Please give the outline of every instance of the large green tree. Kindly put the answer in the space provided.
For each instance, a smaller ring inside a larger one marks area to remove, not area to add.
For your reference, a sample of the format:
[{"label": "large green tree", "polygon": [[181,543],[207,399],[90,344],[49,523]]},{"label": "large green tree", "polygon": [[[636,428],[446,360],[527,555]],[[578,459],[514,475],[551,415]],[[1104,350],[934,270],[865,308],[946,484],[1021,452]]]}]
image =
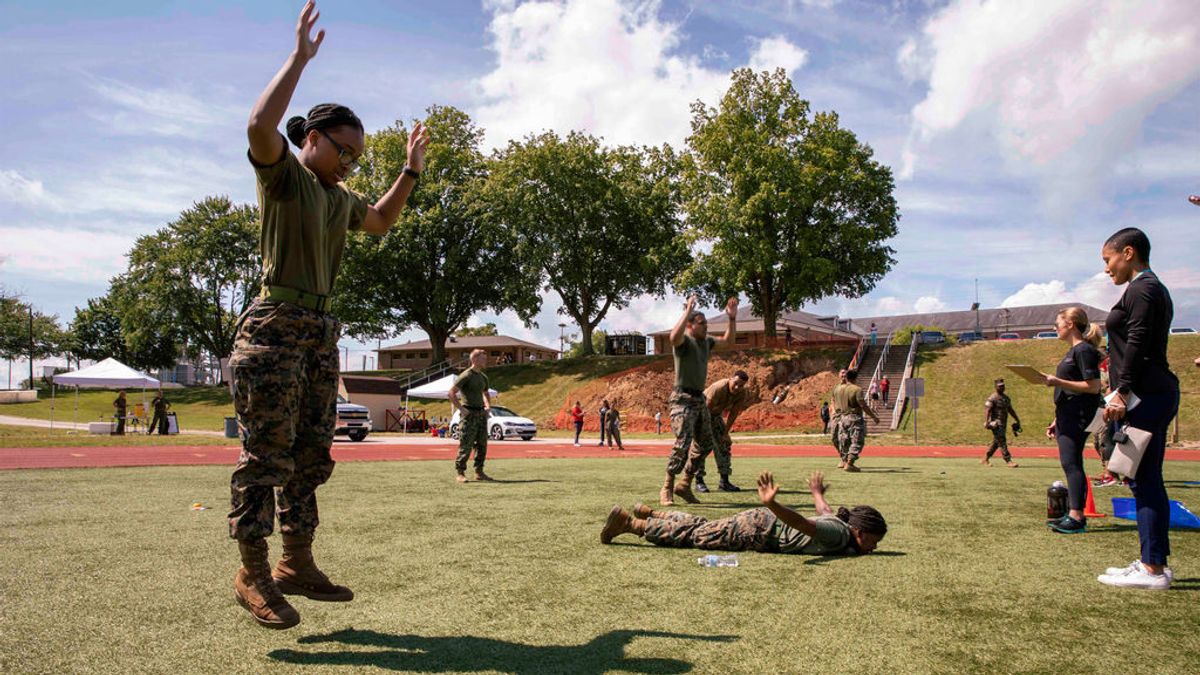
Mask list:
[{"label": "large green tree", "polygon": [[[476,312],[512,310],[528,323],[540,307],[535,278],[514,253],[516,242],[512,229],[502,221],[481,217],[478,195],[489,169],[481,148],[483,130],[474,125],[466,114],[452,107],[431,106],[424,123],[431,136],[424,173],[395,226],[381,238],[353,232],[348,239],[343,266],[336,283],[332,310],[343,322],[349,334],[360,339],[390,337],[414,325],[424,331],[431,341],[434,364],[445,359],[445,341]],[[400,122],[367,137],[362,169],[348,184],[374,199],[387,191],[405,164],[408,129]]]},{"label": "large green tree", "polygon": [[698,102],[692,105],[692,131],[683,163],[682,182],[689,239],[698,251],[694,262],[674,283],[679,291],[697,290],[705,300],[718,304],[733,294],[746,294],[755,313],[763,318],[767,336],[774,336],[778,314],[830,295],[858,297],[870,291],[894,263],[893,250],[885,243],[896,234],[899,216],[890,169],[872,159],[873,150],[840,124],[836,112],[810,114],[809,103],[800,98],[783,69],[759,73],[741,68],[733,73],[731,85],[715,109]]},{"label": "large green tree", "polygon": [[592,333],[611,309],[626,307],[631,298],[645,294],[663,295],[668,282],[687,262],[687,247],[681,237],[676,182],[677,158],[670,148],[602,147],[598,138],[573,131],[563,139],[551,131],[508,144],[498,155],[486,185],[486,217],[500,219],[518,233],[520,259],[539,271],[544,289],[556,292],[563,301],[558,313],[571,317],[581,329],[581,355],[594,354]]},{"label": "large green tree", "polygon": [[10,295],[0,287],[0,357],[5,359],[28,358],[39,359],[65,353],[67,340],[56,315],[47,315],[15,295]]},{"label": "large green tree", "polygon": [[181,213],[179,218],[153,234],[140,237],[131,252],[128,272],[114,283],[114,299],[128,346],[133,351],[149,355],[154,352],[146,341],[176,337],[193,355],[201,349],[218,358],[227,358],[232,350],[236,320],[260,289],[261,260],[258,244],[258,214],[255,206],[233,204],[228,197],[206,197]]},{"label": "large green tree", "polygon": [[77,309],[71,325],[71,351],[78,358],[98,361],[111,357],[129,365],[132,360],[122,332],[120,318],[113,310],[111,299],[104,297],[88,299],[86,307]]}]

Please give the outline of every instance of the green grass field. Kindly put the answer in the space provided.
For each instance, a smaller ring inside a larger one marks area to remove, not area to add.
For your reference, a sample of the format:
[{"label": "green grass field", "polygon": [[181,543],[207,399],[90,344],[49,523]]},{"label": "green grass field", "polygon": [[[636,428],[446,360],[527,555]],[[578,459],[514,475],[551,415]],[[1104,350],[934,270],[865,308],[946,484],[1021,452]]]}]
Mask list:
[{"label": "green grass field", "polygon": [[[39,391],[39,401],[0,405],[0,415],[67,421],[76,420],[81,423],[99,420],[110,421],[114,411],[112,403],[116,396],[116,390],[80,389],[77,402],[74,389],[59,388],[53,400],[49,390]],[[233,415],[232,399],[227,386],[207,386],[165,390],[165,394],[183,429],[208,430],[218,431],[223,429],[224,417]],[[132,415],[134,405],[142,402],[142,390],[127,390],[128,412]],[[146,395],[146,407],[149,412],[154,392],[147,390]]]},{"label": "green grass field", "polygon": [[[1093,579],[1107,565],[1125,564],[1137,555],[1136,532],[1128,521],[1093,521],[1087,535],[1057,536],[1043,526],[1045,487],[1062,473],[1053,461],[1031,461],[1017,471],[981,467],[972,460],[876,459],[860,475],[831,475],[833,504],[872,503],[891,523],[880,554],[855,558],[825,558],[743,553],[738,568],[699,568],[696,551],[656,548],[626,534],[610,547],[598,544],[598,531],[610,505],[654,498],[662,460],[502,460],[489,463],[489,472],[506,483],[454,485],[449,462],[346,463],[320,492],[322,521],[316,551],[326,570],[359,594],[351,604],[325,604],[297,599],[304,623],[285,633],[259,629],[231,599],[237,551],[225,532],[228,467],[0,471],[0,672],[347,672],[347,667],[406,672],[597,673],[941,672],[1195,673],[1200,667],[1200,532],[1172,532],[1176,587],[1165,594],[1111,589]],[[831,464],[830,459],[743,460],[736,465],[743,484],[762,469],[776,470],[789,502],[807,511],[811,500],[798,490],[809,470]],[[1179,463],[1167,467],[1172,495],[1200,511],[1200,487],[1181,482],[1197,478],[1197,464]],[[692,511],[717,518],[757,504],[752,492],[712,495]],[[215,507],[205,512],[189,510],[196,500]]]},{"label": "green grass field", "polygon": [[[921,443],[959,444],[982,443],[986,446],[991,441],[991,433],[983,428],[984,402],[993,390],[993,379],[1004,376],[1008,394],[1023,423],[1024,433],[1016,440],[1010,435],[1010,444],[1018,446],[1041,446],[1054,444],[1044,436],[1044,429],[1053,419],[1052,389],[1028,383],[1005,368],[1005,364],[1027,364],[1052,375],[1058,361],[1067,351],[1066,344],[1058,340],[1023,340],[1011,342],[986,341],[965,346],[918,351],[918,376],[926,379],[926,395],[920,402],[917,429]],[[1168,358],[1180,382],[1182,396],[1179,418],[1180,440],[1188,442],[1200,441],[1200,369],[1192,364],[1200,354],[1200,337],[1177,335],[1169,339]],[[912,437],[912,420],[908,412],[900,428]]]},{"label": "green grass field", "polygon": [[122,436],[99,435],[78,431],[19,426],[0,425],[0,448],[65,447],[128,446],[147,446],[213,445],[222,446],[236,445],[238,441],[216,436],[196,434],[182,434],[165,436],[128,433]]}]

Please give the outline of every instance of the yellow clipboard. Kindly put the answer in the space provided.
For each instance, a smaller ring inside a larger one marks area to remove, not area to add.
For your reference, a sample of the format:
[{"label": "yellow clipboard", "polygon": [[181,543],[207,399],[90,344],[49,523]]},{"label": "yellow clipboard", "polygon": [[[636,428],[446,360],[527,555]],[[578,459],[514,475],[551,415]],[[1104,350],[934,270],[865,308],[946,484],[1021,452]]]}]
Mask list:
[{"label": "yellow clipboard", "polygon": [[1027,365],[1015,364],[1008,364],[1006,367],[1025,380],[1033,384],[1044,385],[1046,375],[1035,368]]}]

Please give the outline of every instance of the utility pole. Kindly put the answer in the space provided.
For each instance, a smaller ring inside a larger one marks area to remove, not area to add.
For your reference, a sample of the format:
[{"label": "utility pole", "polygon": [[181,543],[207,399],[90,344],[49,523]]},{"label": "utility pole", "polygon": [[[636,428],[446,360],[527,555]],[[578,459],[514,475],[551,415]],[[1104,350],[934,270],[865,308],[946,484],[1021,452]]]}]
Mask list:
[{"label": "utility pole", "polygon": [[562,358],[564,347],[564,338],[565,328],[567,324],[564,322],[559,322],[560,332],[560,358]]},{"label": "utility pole", "polygon": [[34,348],[33,325],[33,307],[30,303],[28,313],[29,337],[29,357],[30,361],[29,368],[29,385],[31,390],[35,390],[34,375]]}]

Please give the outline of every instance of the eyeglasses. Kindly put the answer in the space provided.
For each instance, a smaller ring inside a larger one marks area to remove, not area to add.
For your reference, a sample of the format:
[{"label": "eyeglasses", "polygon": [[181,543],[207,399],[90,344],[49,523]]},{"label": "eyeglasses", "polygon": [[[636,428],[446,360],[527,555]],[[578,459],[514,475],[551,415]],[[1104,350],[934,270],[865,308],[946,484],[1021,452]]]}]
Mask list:
[{"label": "eyeglasses", "polygon": [[338,153],[338,159],[341,165],[346,168],[351,174],[358,169],[358,163],[361,159],[361,155],[356,155],[352,150],[341,145],[335,140],[323,129],[317,130],[334,146]]}]

